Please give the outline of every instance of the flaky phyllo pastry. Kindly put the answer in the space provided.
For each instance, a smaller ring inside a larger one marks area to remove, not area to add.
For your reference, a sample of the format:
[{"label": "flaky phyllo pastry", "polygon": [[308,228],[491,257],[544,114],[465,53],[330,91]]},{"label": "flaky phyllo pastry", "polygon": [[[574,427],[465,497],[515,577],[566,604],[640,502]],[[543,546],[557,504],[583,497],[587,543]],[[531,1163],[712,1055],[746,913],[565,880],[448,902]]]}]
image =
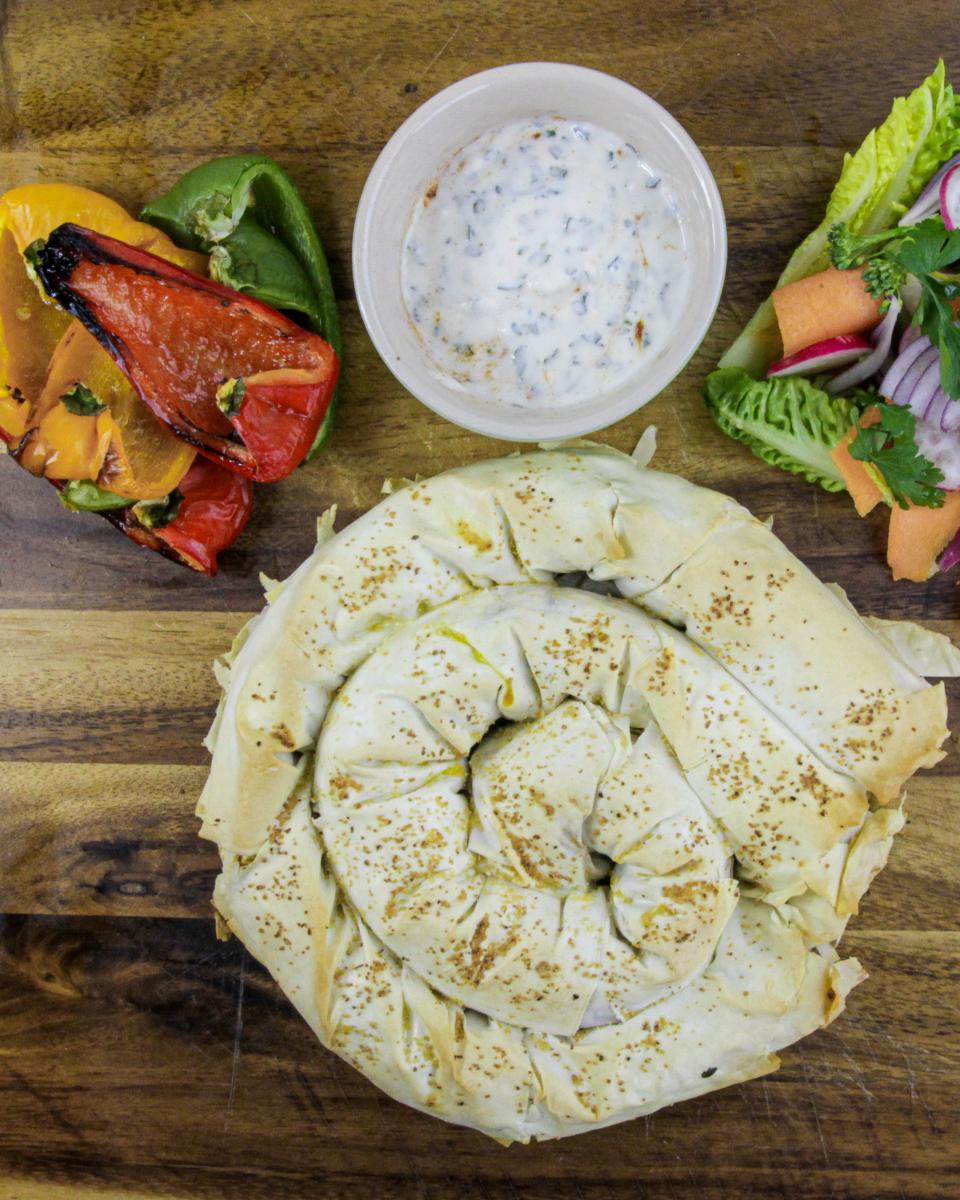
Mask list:
[{"label": "flaky phyllo pastry", "polygon": [[831,1022],[864,972],[833,949],[904,822],[901,789],[916,769],[937,763],[946,734],[943,685],[928,686],[921,674],[954,674],[959,656],[944,638],[911,625],[861,620],[840,591],[821,584],[762,524],[731,500],[599,446],[578,445],[485,462],[400,487],[339,535],[323,520],[317,549],[242,633],[221,676],[225,694],[211,736],[213,765],[200,805],[204,835],[218,842],[223,861],[214,903],[222,922],[265,964],[323,1043],[405,1104],[506,1140],[557,1137],[625,1119],[775,1069],[778,1049]]}]

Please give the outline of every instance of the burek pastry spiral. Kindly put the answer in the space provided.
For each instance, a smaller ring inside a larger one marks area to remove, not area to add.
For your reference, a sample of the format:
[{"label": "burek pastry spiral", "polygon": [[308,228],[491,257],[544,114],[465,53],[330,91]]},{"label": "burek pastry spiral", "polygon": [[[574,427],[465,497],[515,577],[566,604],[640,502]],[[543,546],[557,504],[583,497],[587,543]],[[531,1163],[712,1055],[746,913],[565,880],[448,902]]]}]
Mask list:
[{"label": "burek pastry spiral", "polygon": [[209,739],[214,759],[198,810],[224,861],[213,899],[222,922],[264,963],[321,1040],[399,1101],[506,1141],[556,1137],[615,1122],[775,1069],[776,1051],[833,1020],[863,973],[856,959],[841,960],[833,947],[903,824],[902,787],[914,770],[937,763],[946,734],[943,685],[929,686],[920,672],[954,674],[958,655],[945,639],[914,626],[861,620],[841,592],[819,582],[768,529],[734,501],[597,445],[579,444],[476,464],[400,487],[338,535],[324,520],[317,548],[243,632],[219,674],[225,693]]}]

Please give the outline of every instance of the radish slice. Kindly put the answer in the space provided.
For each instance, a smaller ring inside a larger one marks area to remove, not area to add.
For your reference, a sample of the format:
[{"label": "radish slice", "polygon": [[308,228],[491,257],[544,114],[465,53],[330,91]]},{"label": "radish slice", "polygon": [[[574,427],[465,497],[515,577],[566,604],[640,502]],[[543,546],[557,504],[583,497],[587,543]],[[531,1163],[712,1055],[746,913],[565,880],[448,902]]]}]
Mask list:
[{"label": "radish slice", "polygon": [[960,163],[960,153],[954,155],[940,167],[922,190],[914,204],[898,221],[898,226],[906,226],[913,225],[928,216],[932,215],[938,211],[940,184],[946,174],[954,167]]},{"label": "radish slice", "polygon": [[933,348],[928,338],[921,335],[903,349],[889,369],[880,384],[879,391],[890,400],[907,373],[914,365],[921,355]]},{"label": "radish slice", "polygon": [[768,378],[796,375],[811,375],[845,366],[872,351],[873,347],[870,341],[858,335],[841,335],[818,342],[772,364],[765,372]]},{"label": "radish slice", "polygon": [[837,394],[858,385],[880,370],[890,350],[897,320],[901,310],[901,300],[897,297],[892,297],[880,323],[873,331],[871,337],[873,348],[869,354],[833,378],[826,384],[825,389],[829,394]]},{"label": "radish slice", "polygon": [[954,231],[960,224],[960,165],[950,169],[944,176],[940,184],[939,197],[939,209],[946,229]]}]

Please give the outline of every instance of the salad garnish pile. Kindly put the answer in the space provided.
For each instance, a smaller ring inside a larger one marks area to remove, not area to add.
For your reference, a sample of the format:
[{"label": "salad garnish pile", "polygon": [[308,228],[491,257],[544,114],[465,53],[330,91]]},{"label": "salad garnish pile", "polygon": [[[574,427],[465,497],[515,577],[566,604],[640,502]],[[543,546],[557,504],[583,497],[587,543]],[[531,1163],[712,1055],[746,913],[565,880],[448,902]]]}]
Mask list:
[{"label": "salad garnish pile", "polygon": [[883,502],[891,508],[887,556],[894,578],[921,581],[960,562],[960,100],[946,81],[943,61],[909,97],[897,99],[887,120],[869,134],[855,154],[847,156],[822,222],[795,251],[771,296],[762,305],[706,381],[705,398],[712,414],[723,431],[747,444],[758,457],[832,491],[848,490],[861,516]]}]

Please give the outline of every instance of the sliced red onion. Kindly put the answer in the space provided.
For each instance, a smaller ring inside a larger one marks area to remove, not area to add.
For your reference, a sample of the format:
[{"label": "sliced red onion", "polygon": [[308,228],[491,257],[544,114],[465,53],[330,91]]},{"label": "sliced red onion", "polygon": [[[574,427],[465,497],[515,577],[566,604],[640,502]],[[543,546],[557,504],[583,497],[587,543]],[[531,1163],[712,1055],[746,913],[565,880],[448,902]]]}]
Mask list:
[{"label": "sliced red onion", "polygon": [[898,349],[898,354],[902,354],[912,343],[922,336],[920,327],[912,321],[905,329],[900,339]]},{"label": "sliced red onion", "polygon": [[934,420],[917,420],[915,434],[917,447],[921,454],[941,470],[944,477],[940,486],[946,490],[960,490],[960,439],[955,432],[943,432]]},{"label": "sliced red onion", "polygon": [[955,230],[960,224],[960,166],[955,166],[946,173],[941,182],[939,192],[939,210],[947,230]]},{"label": "sliced red onion", "polygon": [[940,375],[939,355],[934,348],[932,357],[928,354],[921,355],[913,368],[909,370],[890,398],[892,403],[909,408],[919,420],[927,420],[934,398],[939,387]]},{"label": "sliced red onion", "polygon": [[940,572],[946,572],[955,566],[960,560],[960,531],[954,537],[945,550],[938,561],[938,568]]},{"label": "sliced red onion", "polygon": [[814,344],[771,364],[766,373],[768,378],[796,375],[811,375],[845,366],[871,352],[873,348],[871,341],[858,335],[840,335]]},{"label": "sliced red onion", "polygon": [[939,191],[941,182],[947,172],[960,163],[960,152],[945,162],[931,178],[921,192],[912,206],[898,221],[898,226],[907,226],[916,224],[921,220],[937,212],[939,205]]},{"label": "sliced red onion", "polygon": [[960,402],[952,398],[940,385],[927,409],[926,420],[937,427],[944,433],[952,433],[960,427]]},{"label": "sliced red onion", "polygon": [[944,433],[953,433],[960,429],[960,401],[948,395],[945,391],[941,389],[941,407],[939,413],[939,426]]},{"label": "sliced red onion", "polygon": [[892,399],[893,395],[908,372],[922,355],[934,349],[929,339],[924,334],[910,342],[901,352],[885,375],[879,386],[880,393],[887,398]]},{"label": "sliced red onion", "polygon": [[939,196],[935,192],[928,196],[925,206],[921,209],[917,203],[898,221],[898,227],[912,226],[939,214]]},{"label": "sliced red onion", "polygon": [[838,394],[858,385],[880,370],[890,350],[896,324],[901,308],[901,300],[897,297],[893,297],[879,325],[872,331],[871,338],[873,348],[868,355],[834,377],[824,387],[829,394]]}]

